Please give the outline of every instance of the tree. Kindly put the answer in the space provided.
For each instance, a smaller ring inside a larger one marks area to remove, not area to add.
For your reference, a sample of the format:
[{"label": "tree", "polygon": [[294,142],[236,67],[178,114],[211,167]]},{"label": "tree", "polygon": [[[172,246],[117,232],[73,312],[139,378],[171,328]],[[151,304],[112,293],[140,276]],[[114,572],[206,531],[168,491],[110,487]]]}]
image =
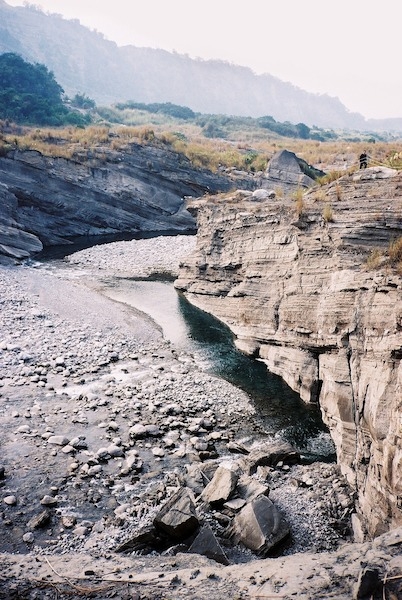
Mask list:
[{"label": "tree", "polygon": [[34,64],[28,63],[20,55],[13,53],[0,54],[0,118],[11,120],[17,123],[33,125],[48,125],[55,126],[69,123],[79,125],[84,125],[90,121],[87,117],[71,111],[66,107],[63,101],[64,90],[57,82],[52,72],[48,70],[46,66],[38,63]]}]

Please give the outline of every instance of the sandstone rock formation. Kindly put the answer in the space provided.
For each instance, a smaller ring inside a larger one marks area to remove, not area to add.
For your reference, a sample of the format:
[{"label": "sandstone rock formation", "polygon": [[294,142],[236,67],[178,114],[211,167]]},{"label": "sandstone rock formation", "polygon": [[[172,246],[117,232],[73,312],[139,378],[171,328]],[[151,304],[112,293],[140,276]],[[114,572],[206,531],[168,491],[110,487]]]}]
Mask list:
[{"label": "sandstone rock formation", "polygon": [[312,186],[317,178],[325,175],[324,172],[310,165],[294,153],[285,149],[275,153],[270,160],[261,182],[262,188],[269,189],[278,185],[283,189],[289,192],[293,191],[298,188],[307,188]]},{"label": "sandstone rock formation", "polygon": [[198,196],[209,191],[227,191],[233,187],[233,182],[223,174],[217,175],[205,170],[195,169],[187,159],[167,149],[154,146],[131,144],[129,149],[123,153],[106,149],[103,159],[85,156],[74,160],[46,157],[36,151],[13,151],[0,158],[0,255],[16,258],[25,258],[40,251],[42,247],[68,243],[70,239],[79,236],[157,231],[184,232],[194,230],[195,222],[184,206],[184,196]]},{"label": "sandstone rock formation", "polygon": [[323,188],[313,188],[304,195],[302,204],[288,196],[260,201],[243,191],[188,202],[188,210],[198,218],[197,251],[182,264],[175,286],[195,305],[214,314],[233,330],[239,349],[265,362],[269,370],[281,376],[307,402],[319,402],[324,420],[328,426],[336,446],[338,462],[356,493],[355,539],[376,535],[402,524],[402,365],[402,272],[391,264],[387,255],[390,242],[402,235],[402,173],[382,168],[369,168],[363,172],[347,175]]}]

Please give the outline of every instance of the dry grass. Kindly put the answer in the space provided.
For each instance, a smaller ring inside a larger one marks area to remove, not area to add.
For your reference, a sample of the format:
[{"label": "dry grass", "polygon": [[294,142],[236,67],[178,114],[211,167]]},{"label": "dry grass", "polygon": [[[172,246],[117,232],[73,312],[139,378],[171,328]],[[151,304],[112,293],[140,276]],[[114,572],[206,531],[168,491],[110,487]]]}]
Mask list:
[{"label": "dry grass", "polygon": [[383,253],[380,249],[376,248],[375,249],[371,251],[366,261],[366,266],[367,270],[375,270],[379,268],[380,267],[383,260]]},{"label": "dry grass", "polygon": [[[318,181],[319,185],[325,185],[358,169],[358,156],[363,150],[367,150],[367,144],[339,141],[323,142],[286,138],[280,138],[265,130],[232,131],[226,139],[209,139],[203,135],[201,127],[193,123],[159,120],[154,114],[150,123],[150,113],[143,113],[132,119],[133,125],[117,125],[106,124],[94,125],[83,128],[70,127],[62,128],[46,128],[10,127],[10,123],[0,122],[0,153],[4,153],[13,148],[34,149],[47,156],[71,158],[78,154],[83,161],[87,150],[96,155],[99,148],[115,151],[124,151],[130,143],[167,145],[175,151],[184,155],[196,166],[216,171],[220,168],[235,169],[253,172],[263,172],[273,154],[282,149],[290,150],[308,163],[327,172],[325,176]],[[370,164],[377,165],[381,164],[402,169],[402,142],[377,142],[369,147]]]},{"label": "dry grass", "polygon": [[398,274],[402,276],[402,235],[395,240],[391,241],[387,250],[383,251],[378,248],[373,249],[366,260],[366,268],[369,270],[376,270],[383,266],[387,266],[395,269]]},{"label": "dry grass", "polygon": [[392,267],[394,267],[398,273],[398,274],[402,275],[402,236],[401,236],[390,243],[388,251],[389,261]]},{"label": "dry grass", "polygon": [[332,207],[330,203],[326,203],[323,210],[323,218],[326,223],[335,221],[334,220],[333,211]]},{"label": "dry grass", "polygon": [[305,190],[301,189],[303,188],[299,188],[293,193],[292,198],[295,203],[295,209],[297,217],[300,218],[302,215],[304,211],[305,206],[304,203],[304,196]]}]

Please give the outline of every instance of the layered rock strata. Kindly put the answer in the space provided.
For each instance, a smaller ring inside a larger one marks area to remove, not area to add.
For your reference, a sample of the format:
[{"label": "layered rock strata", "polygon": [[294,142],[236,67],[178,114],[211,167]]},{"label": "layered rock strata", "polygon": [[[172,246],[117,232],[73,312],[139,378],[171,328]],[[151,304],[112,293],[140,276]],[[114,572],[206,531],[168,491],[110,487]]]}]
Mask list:
[{"label": "layered rock strata", "polygon": [[71,237],[153,231],[187,232],[195,229],[195,222],[184,206],[184,196],[199,196],[206,192],[226,191],[234,187],[234,182],[228,176],[194,168],[185,157],[165,148],[135,144],[131,144],[123,153],[106,147],[102,156],[85,154],[71,159],[47,157],[36,151],[13,151],[0,158],[0,254],[18,259],[27,257],[40,251],[42,247],[68,243]]},{"label": "layered rock strata", "polygon": [[401,268],[390,262],[388,252],[390,243],[402,235],[402,173],[382,168],[371,168],[342,178],[324,188],[312,188],[302,198],[282,197],[256,202],[256,196],[242,191],[188,202],[188,209],[198,218],[197,250],[183,263],[175,285],[195,305],[213,314],[228,325],[234,333],[239,349],[263,361],[269,370],[281,376],[307,402],[319,402],[324,420],[336,445],[338,462],[356,493],[356,512],[354,523],[356,539],[377,535],[402,523],[402,287]]}]

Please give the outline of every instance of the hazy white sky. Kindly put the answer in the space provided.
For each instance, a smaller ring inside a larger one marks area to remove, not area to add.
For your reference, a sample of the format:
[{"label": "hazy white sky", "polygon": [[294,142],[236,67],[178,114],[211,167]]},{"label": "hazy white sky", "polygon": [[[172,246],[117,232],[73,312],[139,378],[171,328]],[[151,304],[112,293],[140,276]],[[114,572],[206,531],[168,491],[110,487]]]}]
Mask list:
[{"label": "hazy white sky", "polygon": [[[219,59],[251,68],[256,74],[268,73],[310,92],[327,94],[338,97],[349,110],[360,113],[369,118],[402,117],[402,77],[400,61],[402,43],[399,0],[333,0],[256,0],[252,2],[231,0],[29,0],[47,12],[60,14],[69,19],[76,18],[84,25],[97,30],[119,45],[131,44],[174,51],[194,58]],[[24,5],[24,0],[5,0],[9,5]]]}]

